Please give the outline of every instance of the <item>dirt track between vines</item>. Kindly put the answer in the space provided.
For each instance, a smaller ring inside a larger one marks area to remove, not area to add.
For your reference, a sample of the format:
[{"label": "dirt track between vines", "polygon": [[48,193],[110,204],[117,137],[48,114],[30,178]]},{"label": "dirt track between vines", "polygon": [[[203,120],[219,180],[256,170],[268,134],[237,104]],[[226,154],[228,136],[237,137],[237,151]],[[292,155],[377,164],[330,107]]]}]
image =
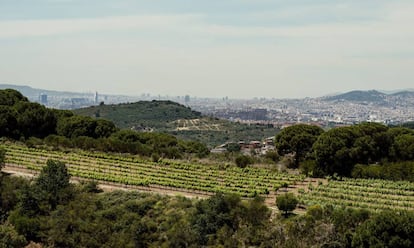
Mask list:
[{"label": "dirt track between vines", "polygon": [[[106,192],[110,192],[116,190],[136,190],[142,192],[157,193],[157,194],[173,196],[181,196],[189,198],[196,198],[203,199],[207,198],[213,194],[213,193],[198,191],[181,189],[177,188],[167,187],[155,185],[146,186],[142,186],[128,185],[116,183],[112,183],[104,181],[97,181],[99,188]],[[291,192],[298,195],[298,189],[301,188],[306,190],[310,181],[315,187],[319,181],[312,179],[306,179],[304,182],[297,184],[286,189],[281,189],[277,192],[272,192],[265,198],[265,202],[268,207],[275,209],[275,200],[277,195],[283,193],[287,192]],[[2,172],[10,174],[14,176],[19,176],[28,178],[32,178],[36,177],[39,173],[39,171],[30,170],[22,167],[18,165],[11,164],[7,164],[2,168]],[[76,183],[83,181],[90,181],[89,179],[77,177],[71,177],[71,182]]]}]

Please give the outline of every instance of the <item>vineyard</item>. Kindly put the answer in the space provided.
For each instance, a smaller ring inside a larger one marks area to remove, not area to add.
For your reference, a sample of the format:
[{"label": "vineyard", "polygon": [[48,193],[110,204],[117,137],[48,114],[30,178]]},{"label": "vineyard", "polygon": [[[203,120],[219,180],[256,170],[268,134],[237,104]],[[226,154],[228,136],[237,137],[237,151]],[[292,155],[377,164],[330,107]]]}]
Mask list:
[{"label": "vineyard", "polygon": [[300,198],[305,205],[313,205],[317,204],[324,205],[331,204],[329,205],[345,206],[357,208],[366,208],[372,210],[384,210],[389,209],[410,210],[414,210],[414,184],[406,181],[400,181],[396,182],[384,180],[372,179],[351,179],[347,178],[339,181],[331,180],[326,184],[323,184],[316,187],[310,185],[307,192],[302,191],[300,197]]},{"label": "vineyard", "polygon": [[6,151],[6,164],[17,165],[30,170],[40,171],[48,159],[58,160],[65,163],[69,172],[72,176],[101,181],[141,186],[160,186],[209,193],[221,192],[226,193],[234,193],[243,197],[252,197],[256,195],[267,195],[277,190],[283,186],[296,184],[296,182],[305,180],[303,176],[297,175],[283,174],[265,169],[255,168],[245,168],[243,169],[235,167],[221,168],[217,166],[198,165],[172,161],[151,162],[137,157],[131,156],[113,155],[102,153],[80,151],[72,152],[51,151],[34,148],[30,148],[15,144],[1,145]]},{"label": "vineyard", "polygon": [[6,151],[6,164],[12,165],[35,171],[40,171],[48,159],[63,161],[67,166],[69,173],[73,176],[87,179],[134,186],[153,187],[163,188],[167,190],[187,191],[202,194],[212,194],[217,192],[232,193],[245,197],[251,197],[258,195],[273,197],[280,188],[289,186],[289,190],[297,190],[301,203],[308,206],[316,204],[325,205],[347,206],[357,208],[366,208],[372,210],[397,209],[402,210],[414,210],[414,183],[404,181],[396,182],[383,180],[355,179],[330,180],[326,183],[313,184],[300,175],[286,174],[260,168],[247,168],[211,166],[167,160],[152,162],[135,156],[110,154],[94,152],[77,151],[71,152],[53,151],[31,148],[13,143],[0,144]]}]

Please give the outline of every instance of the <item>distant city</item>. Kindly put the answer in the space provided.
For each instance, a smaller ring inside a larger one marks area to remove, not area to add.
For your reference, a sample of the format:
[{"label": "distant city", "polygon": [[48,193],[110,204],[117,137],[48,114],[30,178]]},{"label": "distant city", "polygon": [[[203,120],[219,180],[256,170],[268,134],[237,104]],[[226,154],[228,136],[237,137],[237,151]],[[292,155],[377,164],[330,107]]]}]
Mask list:
[{"label": "distant city", "polygon": [[0,84],[0,89],[11,88],[18,90],[32,101],[40,103],[48,107],[60,109],[74,109],[103,104],[114,104],[141,101],[164,100],[171,100],[187,106],[208,116],[244,123],[259,123],[282,127],[300,123],[309,123],[321,126],[333,126],[350,125],[365,122],[374,122],[397,125],[402,123],[414,121],[414,91],[404,91],[388,94],[373,90],[369,91],[354,91],[333,96],[297,99],[279,99],[259,98],[249,99],[209,98],[192,97],[188,95],[184,96],[156,96],[148,94],[142,94],[138,96],[108,95],[97,92],[78,93],[70,92],[64,92],[36,89],[26,86]]}]

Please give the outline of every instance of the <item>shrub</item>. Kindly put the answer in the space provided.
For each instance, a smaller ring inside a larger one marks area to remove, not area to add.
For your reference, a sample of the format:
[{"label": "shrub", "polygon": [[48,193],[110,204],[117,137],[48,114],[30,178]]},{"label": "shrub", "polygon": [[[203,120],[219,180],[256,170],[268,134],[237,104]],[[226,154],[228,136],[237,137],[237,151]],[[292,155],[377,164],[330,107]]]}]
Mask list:
[{"label": "shrub", "polygon": [[286,216],[292,211],[295,209],[297,204],[298,204],[298,200],[294,195],[293,193],[287,193],[282,195],[281,195],[276,198],[276,204],[279,210],[284,212],[285,217]]}]

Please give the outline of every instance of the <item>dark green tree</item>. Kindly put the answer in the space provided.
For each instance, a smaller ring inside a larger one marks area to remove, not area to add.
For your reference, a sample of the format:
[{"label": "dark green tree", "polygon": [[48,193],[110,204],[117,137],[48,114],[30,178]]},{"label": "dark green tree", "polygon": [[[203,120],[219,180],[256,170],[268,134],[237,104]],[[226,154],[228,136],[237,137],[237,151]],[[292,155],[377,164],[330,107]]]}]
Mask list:
[{"label": "dark green tree", "polygon": [[298,203],[298,200],[293,193],[286,193],[284,194],[276,197],[276,204],[279,210],[284,212],[285,217],[286,216],[292,211],[295,209]]},{"label": "dark green tree", "polygon": [[97,138],[105,138],[110,136],[118,130],[113,122],[106,120],[102,119],[98,119],[97,121],[96,119],[96,126],[94,132],[94,137]]},{"label": "dark green tree", "polygon": [[33,136],[35,137],[42,138],[47,136],[56,132],[56,127],[57,119],[54,112],[41,105],[37,103],[23,102],[19,102],[13,106],[17,113],[17,118],[18,128],[22,136],[26,138]]},{"label": "dark green tree", "polygon": [[12,107],[0,105],[0,137],[7,137],[16,138],[18,133],[17,118],[16,120],[17,113]]},{"label": "dark green tree", "polygon": [[400,213],[388,211],[384,211],[377,214],[361,225],[356,230],[352,242],[352,247],[414,247],[414,216],[413,212],[400,212]]},{"label": "dark green tree", "polygon": [[48,160],[46,166],[42,170],[39,176],[36,181],[36,185],[41,191],[45,192],[47,198],[52,210],[54,210],[59,202],[67,200],[70,176],[64,163],[60,162],[61,161]]},{"label": "dark green tree", "polygon": [[276,134],[275,143],[277,150],[280,155],[294,154],[294,163],[296,167],[299,165],[300,161],[302,161],[311,150],[314,143],[317,139],[323,132],[323,129],[317,126],[302,124],[295,125],[285,128],[277,135]]},{"label": "dark green tree", "polygon": [[[315,168],[315,172],[319,172],[326,175],[330,175],[337,173],[340,175],[350,175],[352,170],[355,163],[351,156],[351,152],[353,147],[355,138],[358,137],[356,131],[351,127],[343,127],[341,128],[335,128],[328,131],[319,136],[319,137],[315,143],[314,142],[313,149],[316,163]],[[315,176],[321,176],[320,174]]]},{"label": "dark green tree", "polygon": [[207,199],[201,201],[196,204],[196,212],[193,217],[192,223],[199,245],[206,245],[209,240],[215,240],[217,231],[226,226],[229,230],[228,232],[230,233],[237,229],[238,225],[239,218],[236,218],[237,210],[240,203],[240,197],[233,195],[224,195],[219,193]]},{"label": "dark green tree", "polygon": [[21,94],[20,92],[13,89],[6,89],[4,90],[0,90],[0,105],[3,105],[12,106],[19,102],[23,101],[24,102],[28,102],[28,99]]},{"label": "dark green tree", "polygon": [[362,123],[352,127],[355,131],[356,135],[353,146],[351,149],[351,156],[353,160],[359,163],[369,164],[370,163],[379,162],[382,158],[387,157],[391,141],[387,133],[388,127],[378,123]]},{"label": "dark green tree", "polygon": [[241,168],[245,168],[247,166],[251,164],[253,164],[253,162],[254,162],[252,157],[245,155],[240,155],[236,157],[235,162],[237,166]]},{"label": "dark green tree", "polygon": [[414,158],[414,134],[402,134],[394,138],[394,142],[392,146],[392,153],[396,160],[402,161],[407,160],[413,160]]},{"label": "dark green tree", "polygon": [[57,126],[57,134],[63,136],[70,138],[74,138],[80,136],[95,137],[95,129],[97,125],[96,120],[93,119],[89,117],[79,116],[70,116],[72,117],[63,118],[58,121]]}]

